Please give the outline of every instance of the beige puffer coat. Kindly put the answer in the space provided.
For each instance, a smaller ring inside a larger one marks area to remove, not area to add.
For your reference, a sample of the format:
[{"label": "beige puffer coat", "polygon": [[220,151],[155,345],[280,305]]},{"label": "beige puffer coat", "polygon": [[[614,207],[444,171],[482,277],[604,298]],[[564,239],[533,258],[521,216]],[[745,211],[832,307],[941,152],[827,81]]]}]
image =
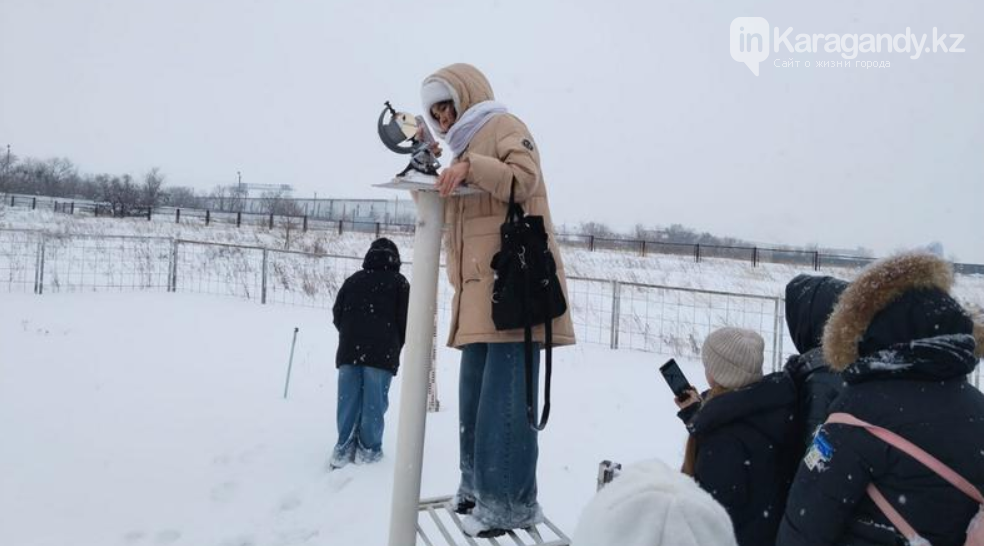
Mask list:
[{"label": "beige puffer coat", "polygon": [[[527,214],[543,216],[550,239],[550,247],[558,265],[558,276],[566,297],[567,291],[563,262],[555,238],[538,150],[526,126],[512,114],[502,114],[494,117],[475,134],[468,148],[456,161],[470,161],[470,170],[466,180],[467,185],[483,189],[486,193],[446,198],[445,204],[447,272],[455,291],[448,346],[459,347],[473,343],[523,342],[523,330],[497,331],[492,320],[491,301],[494,273],[490,265],[493,256],[500,248],[499,227],[505,221],[511,184],[515,181],[515,197]],[[459,116],[474,104],[494,98],[490,84],[481,72],[468,64],[455,64],[442,69],[426,79],[424,84],[437,80],[449,86]],[[575,344],[575,338],[569,310],[552,323],[553,344],[558,346]],[[544,336],[542,324],[534,329],[534,339],[543,342]]]}]

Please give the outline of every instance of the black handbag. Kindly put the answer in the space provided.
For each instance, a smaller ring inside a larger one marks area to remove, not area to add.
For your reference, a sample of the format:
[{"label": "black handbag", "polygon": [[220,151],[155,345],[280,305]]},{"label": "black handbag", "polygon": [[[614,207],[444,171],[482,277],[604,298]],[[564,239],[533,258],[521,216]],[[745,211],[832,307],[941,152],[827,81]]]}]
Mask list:
[{"label": "black handbag", "polygon": [[[545,429],[550,410],[550,389],[552,370],[552,320],[563,315],[567,310],[567,304],[557,276],[555,260],[549,248],[543,217],[526,215],[521,206],[515,202],[513,181],[505,222],[500,227],[501,249],[493,257],[491,266],[495,273],[492,297],[492,319],[497,330],[509,330],[523,328],[527,395],[527,414],[530,425],[537,430]],[[533,352],[532,327],[544,324],[546,360],[544,406],[539,424],[537,424],[533,388]]]}]

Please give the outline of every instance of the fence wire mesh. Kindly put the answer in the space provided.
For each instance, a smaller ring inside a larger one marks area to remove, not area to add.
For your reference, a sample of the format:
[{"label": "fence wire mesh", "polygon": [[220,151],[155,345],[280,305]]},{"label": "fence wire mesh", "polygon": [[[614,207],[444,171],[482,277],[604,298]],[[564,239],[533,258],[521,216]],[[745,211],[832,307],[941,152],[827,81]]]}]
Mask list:
[{"label": "fence wire mesh", "polygon": [[176,291],[223,296],[232,296],[250,300],[261,301],[264,281],[263,261],[264,250],[260,248],[186,241],[176,241],[176,248],[172,286],[172,290]]},{"label": "fence wire mesh", "polygon": [[[146,237],[61,235],[45,234],[37,231],[0,229],[0,292],[35,292],[166,290],[234,297],[267,303],[330,309],[344,280],[361,267],[362,257],[320,255],[243,246]],[[765,362],[776,370],[793,348],[785,328],[782,298],[572,277],[568,277],[568,298],[578,342],[649,352],[674,357],[698,359],[705,336],[721,326],[736,326],[756,330],[765,339]],[[439,325],[449,324],[454,293],[442,269],[438,285],[437,318]],[[402,272],[412,282],[412,269],[407,262]],[[980,368],[972,380],[978,386]]]},{"label": "fence wire mesh", "polygon": [[0,231],[0,287],[7,292],[36,292],[37,268],[42,238],[42,234],[30,231]]},{"label": "fence wire mesh", "polygon": [[759,333],[765,341],[765,362],[772,364],[774,369],[779,366],[781,358],[781,337],[784,332],[776,330],[777,319],[776,314],[778,298],[772,298],[636,284],[618,284],[616,296],[618,312],[615,328],[616,348],[626,348],[699,360],[703,341],[712,331],[726,326],[750,329]]},{"label": "fence wire mesh", "polygon": [[55,236],[47,235],[42,244],[42,267],[39,274],[39,292],[167,290],[169,286],[169,274],[172,243],[168,238],[144,238],[120,236]]},{"label": "fence wire mesh", "polygon": [[269,251],[268,262],[267,303],[272,303],[331,309],[337,292],[347,277],[361,269],[362,258],[339,256],[322,256],[297,252]]}]

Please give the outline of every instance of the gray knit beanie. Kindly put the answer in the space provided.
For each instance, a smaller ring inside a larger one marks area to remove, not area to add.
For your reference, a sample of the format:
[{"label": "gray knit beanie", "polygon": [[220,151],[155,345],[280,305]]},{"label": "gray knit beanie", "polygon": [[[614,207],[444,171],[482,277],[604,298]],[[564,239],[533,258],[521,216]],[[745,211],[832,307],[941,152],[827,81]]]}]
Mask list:
[{"label": "gray knit beanie", "polygon": [[737,389],[758,381],[763,377],[764,347],[764,340],[759,334],[751,330],[729,327],[725,327],[712,332],[705,340],[700,354],[706,370],[712,379],[722,387],[729,389]]}]

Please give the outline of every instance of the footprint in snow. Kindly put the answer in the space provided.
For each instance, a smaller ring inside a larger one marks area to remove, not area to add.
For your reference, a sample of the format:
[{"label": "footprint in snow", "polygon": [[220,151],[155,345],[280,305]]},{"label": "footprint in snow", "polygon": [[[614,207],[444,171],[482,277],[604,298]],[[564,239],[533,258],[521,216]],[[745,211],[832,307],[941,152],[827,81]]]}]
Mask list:
[{"label": "footprint in snow", "polygon": [[159,545],[166,545],[171,544],[175,542],[180,539],[181,533],[175,530],[163,530],[165,531],[158,532],[155,537],[155,543]]},{"label": "footprint in snow", "polygon": [[130,531],[124,535],[124,541],[128,544],[134,544],[144,539],[147,534],[141,531]]},{"label": "footprint in snow", "polygon": [[221,503],[225,503],[232,500],[239,488],[237,482],[227,481],[213,487],[210,492],[210,499],[214,502]]}]

